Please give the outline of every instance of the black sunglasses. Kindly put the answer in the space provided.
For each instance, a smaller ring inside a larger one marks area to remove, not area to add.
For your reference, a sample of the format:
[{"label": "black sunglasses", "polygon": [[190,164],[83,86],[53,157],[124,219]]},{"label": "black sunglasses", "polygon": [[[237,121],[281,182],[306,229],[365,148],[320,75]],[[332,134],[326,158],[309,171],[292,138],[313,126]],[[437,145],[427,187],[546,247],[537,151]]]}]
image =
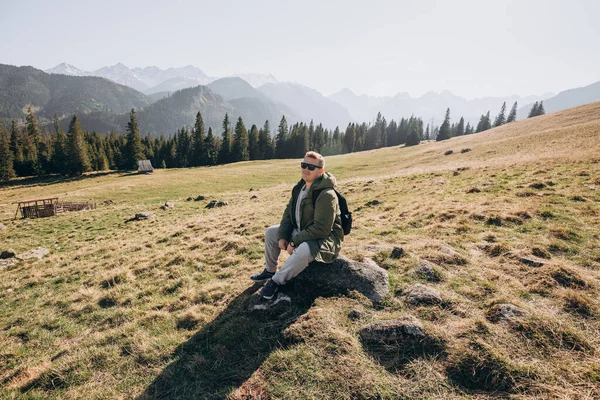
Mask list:
[{"label": "black sunglasses", "polygon": [[304,169],[308,168],[310,170],[308,171],[313,171],[317,168],[322,168],[320,167],[315,165],[302,162],[301,163],[301,168]]}]

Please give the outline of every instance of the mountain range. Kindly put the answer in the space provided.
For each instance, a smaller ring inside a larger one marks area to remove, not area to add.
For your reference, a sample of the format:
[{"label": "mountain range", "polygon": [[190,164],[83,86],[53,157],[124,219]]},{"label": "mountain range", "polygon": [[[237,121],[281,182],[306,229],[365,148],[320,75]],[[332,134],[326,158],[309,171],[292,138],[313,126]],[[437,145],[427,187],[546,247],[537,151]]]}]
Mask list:
[{"label": "mountain range", "polygon": [[547,93],[540,96],[528,96],[490,97],[468,100],[447,91],[439,93],[430,92],[416,99],[404,92],[390,97],[376,97],[356,94],[348,88],[326,97],[316,90],[298,83],[280,82],[272,75],[256,74],[243,74],[217,79],[192,66],[163,69],[155,67],[129,68],[122,64],[87,72],[69,64],[63,63],[45,72],[31,67],[0,66],[0,119],[23,119],[26,108],[31,104],[42,123],[48,123],[55,113],[62,119],[69,119],[74,113],[78,114],[85,129],[102,132],[113,130],[122,133],[131,108],[138,110],[140,126],[143,133],[158,134],[171,134],[184,125],[192,126],[194,115],[200,110],[207,124],[220,133],[222,119],[227,111],[233,123],[240,115],[248,127],[252,124],[262,125],[267,118],[274,128],[284,115],[290,124],[299,121],[320,123],[332,130],[338,125],[343,131],[349,122],[372,122],[379,111],[389,120],[413,115],[422,117],[425,123],[440,124],[447,108],[451,109],[451,119],[454,123],[462,116],[474,125],[481,115],[490,111],[492,117],[498,113],[503,102],[507,104],[507,112],[516,100],[520,106],[519,119],[525,118],[533,102],[543,100],[546,113],[600,100],[600,82],[581,88],[571,89],[557,94]]}]

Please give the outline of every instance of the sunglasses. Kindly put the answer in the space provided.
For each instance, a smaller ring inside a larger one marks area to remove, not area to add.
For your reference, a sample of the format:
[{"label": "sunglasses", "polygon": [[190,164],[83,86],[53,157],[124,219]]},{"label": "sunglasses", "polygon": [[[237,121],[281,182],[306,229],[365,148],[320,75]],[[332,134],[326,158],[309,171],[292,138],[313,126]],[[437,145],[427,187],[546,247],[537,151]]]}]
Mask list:
[{"label": "sunglasses", "polygon": [[316,169],[320,169],[321,167],[315,165],[302,162],[301,163],[301,168],[304,169],[308,168],[309,171],[314,171]]}]

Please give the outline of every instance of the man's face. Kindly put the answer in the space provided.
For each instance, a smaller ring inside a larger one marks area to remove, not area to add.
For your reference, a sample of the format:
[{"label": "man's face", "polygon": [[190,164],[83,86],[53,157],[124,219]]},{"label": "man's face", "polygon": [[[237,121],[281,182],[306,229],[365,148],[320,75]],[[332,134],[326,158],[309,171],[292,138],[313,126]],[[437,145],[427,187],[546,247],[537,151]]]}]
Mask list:
[{"label": "man's face", "polygon": [[[302,162],[301,167],[303,166],[307,167],[301,169],[302,173],[302,177],[305,182],[312,182],[318,178],[322,173],[323,169],[319,167],[319,161],[315,159],[311,158],[305,157]],[[312,171],[309,169],[316,167]]]}]

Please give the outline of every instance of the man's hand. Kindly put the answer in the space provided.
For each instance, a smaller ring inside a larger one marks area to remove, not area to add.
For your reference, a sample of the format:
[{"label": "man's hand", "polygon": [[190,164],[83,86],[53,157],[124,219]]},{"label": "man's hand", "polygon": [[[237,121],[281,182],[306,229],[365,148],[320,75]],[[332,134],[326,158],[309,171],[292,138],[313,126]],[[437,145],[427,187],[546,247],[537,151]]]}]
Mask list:
[{"label": "man's hand", "polygon": [[289,255],[293,255],[292,254],[295,248],[293,247],[289,244],[288,243],[287,249],[286,249]]},{"label": "man's hand", "polygon": [[284,239],[279,239],[279,247],[280,249],[286,251],[289,246],[289,241],[288,241]]}]

